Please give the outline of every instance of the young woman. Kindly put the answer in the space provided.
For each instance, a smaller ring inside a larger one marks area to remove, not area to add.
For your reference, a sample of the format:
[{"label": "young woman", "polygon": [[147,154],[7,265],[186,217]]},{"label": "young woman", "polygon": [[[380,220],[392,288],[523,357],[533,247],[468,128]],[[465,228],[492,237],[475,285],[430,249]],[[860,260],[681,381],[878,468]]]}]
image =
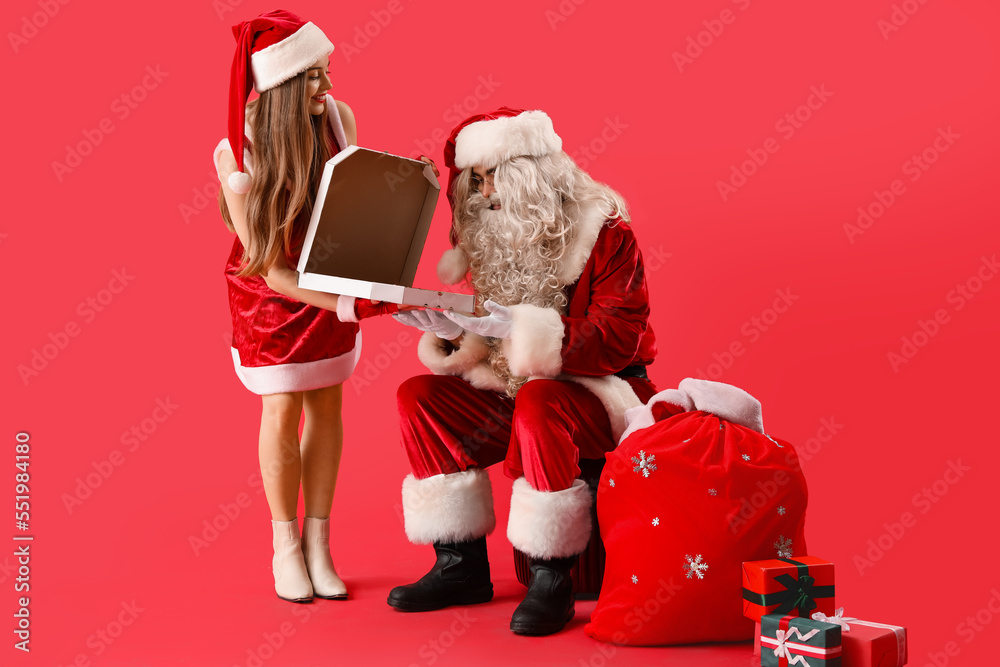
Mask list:
[{"label": "young woman", "polygon": [[[225,269],[233,324],[233,359],[237,375],[249,390],[262,396],[259,458],[265,493],[272,517],[274,557],[272,563],[276,594],[285,601],[308,602],[314,598],[345,599],[348,591],[334,568],[329,549],[329,519],[342,450],[341,385],[354,370],[360,351],[359,318],[396,310],[392,304],[375,305],[297,287],[294,270],[326,160],[357,140],[355,119],[349,106],[330,97],[329,57],[335,47],[317,26],[285,11],[277,9],[233,27],[237,42],[230,89],[229,138],[221,141],[214,154],[221,185],[219,204],[226,225],[237,234]],[[305,514],[300,538],[297,514],[300,481],[303,493]],[[256,100],[247,102],[251,86],[260,94]],[[301,440],[298,426],[304,414]]]}]

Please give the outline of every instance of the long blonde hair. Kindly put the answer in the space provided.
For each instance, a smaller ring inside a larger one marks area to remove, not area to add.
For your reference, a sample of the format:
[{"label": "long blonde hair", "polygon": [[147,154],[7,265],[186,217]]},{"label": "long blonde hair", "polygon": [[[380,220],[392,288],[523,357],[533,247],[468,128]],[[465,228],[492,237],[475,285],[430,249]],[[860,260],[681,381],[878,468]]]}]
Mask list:
[{"label": "long blonde hair", "polygon": [[[325,163],[330,157],[329,138],[330,132],[325,114],[310,115],[306,98],[307,72],[303,72],[276,87],[261,93],[259,97],[247,104],[247,114],[252,134],[253,175],[251,187],[246,200],[246,216],[248,231],[248,242],[239,276],[259,276],[283,254],[290,254],[302,231],[293,226],[301,212],[310,215]],[[219,197],[220,211],[229,230],[235,231],[221,187]],[[337,113],[335,109],[327,109],[325,113]]]}]

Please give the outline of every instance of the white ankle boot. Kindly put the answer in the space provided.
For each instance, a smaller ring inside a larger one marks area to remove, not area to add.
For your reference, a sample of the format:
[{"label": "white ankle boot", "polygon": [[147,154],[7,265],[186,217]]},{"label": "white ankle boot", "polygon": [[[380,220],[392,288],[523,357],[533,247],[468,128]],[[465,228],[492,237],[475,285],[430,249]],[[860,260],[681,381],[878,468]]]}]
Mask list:
[{"label": "white ankle boot", "polygon": [[346,586],[335,571],[330,553],[329,542],[329,518],[321,519],[310,517],[305,517],[303,525],[303,550],[306,565],[315,596],[324,599],[344,599],[348,598]]},{"label": "white ankle boot", "polygon": [[279,598],[293,602],[311,602],[313,597],[313,591],[302,551],[297,519],[289,521],[272,521],[274,554],[272,566],[276,592]]}]

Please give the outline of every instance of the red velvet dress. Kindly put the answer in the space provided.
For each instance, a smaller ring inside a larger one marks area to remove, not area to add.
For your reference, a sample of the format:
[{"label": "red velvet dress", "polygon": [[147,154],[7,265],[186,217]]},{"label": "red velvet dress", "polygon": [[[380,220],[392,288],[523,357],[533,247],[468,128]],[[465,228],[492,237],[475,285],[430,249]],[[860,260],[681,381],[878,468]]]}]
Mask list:
[{"label": "red velvet dress", "polygon": [[[361,352],[361,336],[358,324],[341,322],[335,312],[305,304],[272,291],[261,276],[243,277],[237,275],[244,247],[237,236],[234,241],[225,269],[233,328],[232,353],[236,373],[248,390],[260,395],[301,391],[331,386],[344,382],[353,372]],[[327,95],[327,108],[333,139],[331,150],[335,154],[346,141],[334,100]],[[295,237],[302,238],[310,217],[303,212],[295,222]],[[290,267],[298,264],[298,251],[286,256]],[[216,163],[220,149],[229,149],[229,143],[224,139],[216,150]],[[248,173],[252,173],[248,153],[244,159]]]}]

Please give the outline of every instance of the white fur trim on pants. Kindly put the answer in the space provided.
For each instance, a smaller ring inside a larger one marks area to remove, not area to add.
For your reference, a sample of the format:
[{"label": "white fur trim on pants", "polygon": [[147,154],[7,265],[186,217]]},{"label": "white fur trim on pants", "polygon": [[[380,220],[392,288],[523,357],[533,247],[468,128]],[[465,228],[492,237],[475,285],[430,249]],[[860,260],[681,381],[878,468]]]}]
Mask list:
[{"label": "white fur trim on pants", "polygon": [[562,365],[562,346],[565,330],[561,314],[554,308],[544,308],[528,304],[518,304],[510,307],[513,322],[510,339],[503,342],[503,350],[512,373],[517,376],[530,377],[553,378],[560,373]]},{"label": "white fur trim on pants", "polygon": [[417,479],[411,474],[404,479],[402,489],[405,531],[409,540],[415,544],[462,542],[485,536],[494,530],[496,522],[493,506],[492,491],[487,471],[478,469],[470,469],[463,472],[436,475],[423,479]]},{"label": "white fur trim on pants", "polygon": [[589,542],[592,526],[591,515],[592,495],[584,480],[576,479],[570,488],[559,491],[541,491],[533,489],[525,478],[521,477],[514,482],[509,517],[507,535],[513,546],[530,557],[537,559],[563,558],[582,553]]}]

